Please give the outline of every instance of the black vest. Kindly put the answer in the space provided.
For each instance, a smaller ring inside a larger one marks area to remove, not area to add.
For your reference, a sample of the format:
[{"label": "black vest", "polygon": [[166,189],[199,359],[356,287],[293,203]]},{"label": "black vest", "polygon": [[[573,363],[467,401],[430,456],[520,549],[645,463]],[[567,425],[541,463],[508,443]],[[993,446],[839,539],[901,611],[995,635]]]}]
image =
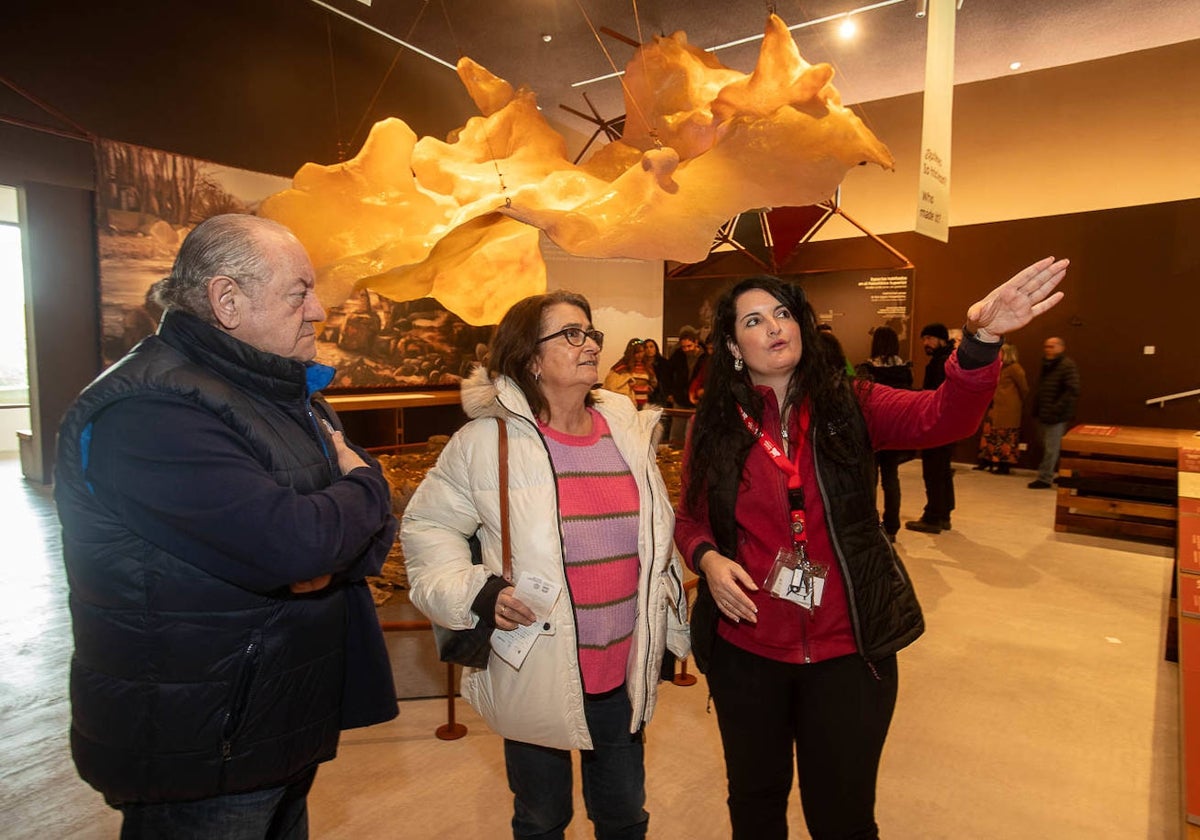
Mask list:
[{"label": "black vest", "polygon": [[[259,352],[184,313],[168,312],[158,335],[147,338],[82,392],[60,426],[56,486],[75,640],[71,671],[72,751],[79,773],[112,803],[192,800],[286,784],[336,753],[343,680],[347,606],[344,586],[303,598],[251,592],[217,578],[149,543],[90,491],[84,471],[90,425],[98,414],[118,400],[149,394],[190,401],[215,414],[236,431],[278,483],[306,493],[328,486],[336,474],[311,428],[304,364]],[[147,434],[172,434],[171,429],[152,429]]]},{"label": "black vest", "polygon": [[[923,615],[907,572],[881,529],[875,499],[876,476],[874,458],[866,458],[854,468],[845,468],[824,457],[821,436],[858,435],[863,452],[870,452],[869,435],[862,414],[856,411],[846,424],[814,423],[811,444],[830,537],[846,586],[851,624],[860,655],[871,662],[883,659],[915,641],[924,631]],[[736,468],[720,472],[708,486],[707,500],[711,526],[719,553],[736,559],[737,529],[735,512],[742,471],[754,440],[747,434],[740,434],[729,445],[736,447]],[[719,613],[702,577],[691,619],[694,655],[701,670],[706,670]]]}]

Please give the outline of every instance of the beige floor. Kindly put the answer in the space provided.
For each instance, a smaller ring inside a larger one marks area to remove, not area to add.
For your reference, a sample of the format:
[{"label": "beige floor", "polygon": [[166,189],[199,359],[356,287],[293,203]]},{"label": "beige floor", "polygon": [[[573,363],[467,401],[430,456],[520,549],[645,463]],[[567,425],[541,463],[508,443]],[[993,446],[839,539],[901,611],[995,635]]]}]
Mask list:
[{"label": "beige floor", "polygon": [[[929,628],[925,636],[901,655],[901,696],[880,773],[878,815],[884,837],[923,840],[963,838],[1083,838],[1180,838],[1176,666],[1161,659],[1171,562],[1169,550],[1131,542],[1058,534],[1052,528],[1054,493],[1025,489],[1029,474],[1000,477],[959,469],[954,530],[935,537],[901,530],[900,549],[922,597]],[[0,838],[112,838],[120,821],[74,773],[66,746],[66,668],[71,647],[56,529],[48,493],[23,482],[12,461],[0,462],[0,496],[9,547],[0,569]],[[393,723],[345,734],[339,758],[321,769],[310,803],[314,838],[505,838],[510,809],[498,739],[461,702],[457,708],[470,733],[458,742],[438,741],[432,731],[445,717],[445,700],[410,700]],[[720,748],[702,680],[694,687],[663,686],[659,713],[648,733],[648,793],[652,838],[727,838]],[[902,467],[906,517],[918,515],[923,500],[918,463]],[[580,803],[569,839],[592,836]],[[794,837],[807,837],[796,801],[790,814]]]}]

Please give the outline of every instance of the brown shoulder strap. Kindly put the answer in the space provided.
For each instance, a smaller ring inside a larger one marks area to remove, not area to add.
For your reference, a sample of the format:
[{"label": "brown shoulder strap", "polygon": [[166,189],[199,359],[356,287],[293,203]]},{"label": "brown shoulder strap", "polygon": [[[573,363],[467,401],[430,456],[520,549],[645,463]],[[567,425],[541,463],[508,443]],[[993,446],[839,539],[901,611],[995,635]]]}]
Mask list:
[{"label": "brown shoulder strap", "polygon": [[509,513],[508,449],[508,439],[505,419],[497,417],[499,444],[498,449],[499,471],[499,497],[501,528],[503,568],[503,578],[508,582],[512,583],[512,558]]}]

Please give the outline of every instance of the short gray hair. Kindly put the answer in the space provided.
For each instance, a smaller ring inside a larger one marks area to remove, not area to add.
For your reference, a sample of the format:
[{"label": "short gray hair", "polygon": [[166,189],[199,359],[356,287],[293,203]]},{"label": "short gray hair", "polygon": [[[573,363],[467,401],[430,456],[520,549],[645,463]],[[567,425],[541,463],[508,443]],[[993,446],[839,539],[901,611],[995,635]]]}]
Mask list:
[{"label": "short gray hair", "polygon": [[237,281],[249,296],[253,296],[259,285],[270,277],[271,267],[261,246],[261,236],[265,233],[291,234],[286,227],[269,219],[242,214],[225,214],[212,217],[200,223],[187,235],[177,255],[170,275],[155,284],[155,297],[164,308],[186,311],[209,323],[216,323],[208,296],[208,283],[213,277],[227,276]]}]

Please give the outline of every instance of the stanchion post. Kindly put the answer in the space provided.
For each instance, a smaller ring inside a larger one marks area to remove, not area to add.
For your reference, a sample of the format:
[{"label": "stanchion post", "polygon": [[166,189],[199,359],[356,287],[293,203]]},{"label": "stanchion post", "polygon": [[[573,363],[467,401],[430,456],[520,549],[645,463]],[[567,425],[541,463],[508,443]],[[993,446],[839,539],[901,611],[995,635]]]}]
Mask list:
[{"label": "stanchion post", "polygon": [[455,667],[453,663],[446,663],[447,675],[447,723],[437,728],[435,732],[437,738],[441,740],[455,740],[464,736],[467,732],[467,726],[456,722],[455,715],[455,689],[454,685]]},{"label": "stanchion post", "polygon": [[688,687],[696,684],[697,680],[696,676],[689,674],[687,665],[688,659],[686,657],[680,660],[680,665],[679,672],[675,674],[672,680],[674,685]]}]

